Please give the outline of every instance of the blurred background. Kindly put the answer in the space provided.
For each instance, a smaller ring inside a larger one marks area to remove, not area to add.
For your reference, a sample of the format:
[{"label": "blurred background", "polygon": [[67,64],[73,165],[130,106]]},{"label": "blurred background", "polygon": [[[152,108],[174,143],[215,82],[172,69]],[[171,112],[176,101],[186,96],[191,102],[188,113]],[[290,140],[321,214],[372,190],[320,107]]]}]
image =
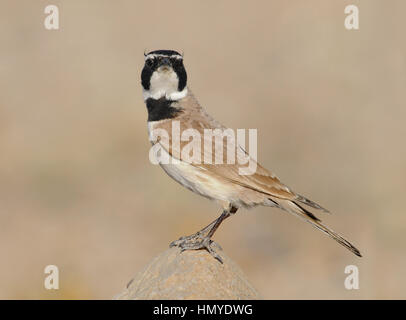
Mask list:
[{"label": "blurred background", "polygon": [[[325,223],[351,240],[365,254],[361,260],[304,222],[279,210],[267,208],[240,211],[221,226],[215,237],[229,256],[235,260],[265,299],[329,299],[406,298],[405,210],[406,172],[405,124],[406,46],[404,39],[406,2],[398,1],[228,1],[73,1],[7,0],[0,3],[0,299],[109,299],[121,291],[130,279],[155,256],[165,250],[171,241],[200,229],[221,214],[219,206],[186,190],[168,177],[160,167],[151,164],[148,157],[147,112],[142,98],[140,80],[144,50],[171,49],[183,51],[191,89],[210,114],[230,128],[258,128],[258,160],[295,190],[328,208],[334,215],[318,214]],[[351,32],[344,28],[344,7],[349,4],[359,5],[361,29]],[[44,267],[50,264],[58,265],[60,274],[60,291],[44,290]],[[44,7],[50,4],[59,6],[60,29],[52,32],[44,28]],[[349,291],[344,288],[344,267],[351,264],[358,265],[360,274],[360,289]]]}]

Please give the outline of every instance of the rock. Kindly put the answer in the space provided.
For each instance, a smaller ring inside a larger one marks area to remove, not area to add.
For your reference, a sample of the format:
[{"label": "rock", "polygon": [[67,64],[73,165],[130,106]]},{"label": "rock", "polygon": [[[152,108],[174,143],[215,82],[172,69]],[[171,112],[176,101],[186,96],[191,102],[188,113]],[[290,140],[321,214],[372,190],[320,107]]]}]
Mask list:
[{"label": "rock", "polygon": [[139,273],[128,284],[126,289],[120,294],[115,297],[115,299],[131,300],[146,299],[261,299],[258,293],[249,282],[239,267],[221,251],[218,251],[223,260],[223,264],[216,260],[206,250],[187,251],[181,252],[179,248],[170,248],[156,257]]}]

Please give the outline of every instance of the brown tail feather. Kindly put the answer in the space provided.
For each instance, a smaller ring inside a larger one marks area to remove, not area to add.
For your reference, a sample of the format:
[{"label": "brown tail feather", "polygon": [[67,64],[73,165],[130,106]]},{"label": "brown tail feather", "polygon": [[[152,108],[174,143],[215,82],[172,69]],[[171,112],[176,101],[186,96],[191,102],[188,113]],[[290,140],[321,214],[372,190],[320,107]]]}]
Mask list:
[{"label": "brown tail feather", "polygon": [[327,213],[331,213],[329,211],[313,201],[301,195],[296,195],[298,196],[296,200],[306,205],[311,207],[322,211]]},{"label": "brown tail feather", "polygon": [[294,214],[300,218],[311,224],[314,227],[320,230],[336,241],[340,244],[345,247],[356,255],[360,257],[362,256],[359,250],[348,241],[338,234],[321,223],[320,220],[311,213],[294,202],[287,200],[282,200],[278,199],[277,201],[279,205],[279,208],[283,209],[289,212]]},{"label": "brown tail feather", "polygon": [[315,222],[308,220],[308,222],[312,224],[315,227],[325,233],[329,236],[335,240],[340,244],[345,247],[356,255],[360,257],[362,257],[362,256],[359,250],[348,241],[345,239],[343,237],[319,222],[315,221]]}]

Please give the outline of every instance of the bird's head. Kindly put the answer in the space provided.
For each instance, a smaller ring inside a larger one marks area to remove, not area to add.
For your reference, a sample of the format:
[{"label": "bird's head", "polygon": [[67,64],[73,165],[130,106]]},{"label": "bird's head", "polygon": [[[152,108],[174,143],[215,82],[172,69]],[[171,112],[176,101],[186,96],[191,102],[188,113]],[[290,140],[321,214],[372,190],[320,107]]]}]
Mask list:
[{"label": "bird's head", "polygon": [[187,81],[187,75],[183,63],[183,56],[177,52],[172,50],[155,50],[157,51],[152,51],[147,54],[144,53],[145,59],[145,64],[141,74],[141,84],[142,82],[144,101],[150,98],[155,99],[159,99],[164,97],[168,100],[176,101],[185,97],[187,93],[187,89],[186,85]]}]

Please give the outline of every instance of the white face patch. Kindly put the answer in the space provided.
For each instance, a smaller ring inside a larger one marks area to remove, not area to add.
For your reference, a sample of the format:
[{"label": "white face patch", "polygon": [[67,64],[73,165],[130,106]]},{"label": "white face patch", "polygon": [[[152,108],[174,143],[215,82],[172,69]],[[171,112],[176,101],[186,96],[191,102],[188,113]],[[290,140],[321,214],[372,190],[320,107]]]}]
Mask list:
[{"label": "white face patch", "polygon": [[160,67],[155,71],[153,73],[150,80],[150,86],[149,90],[143,90],[143,94],[144,100],[147,100],[148,98],[159,99],[165,96],[169,100],[177,100],[181,99],[187,95],[187,88],[185,87],[182,91],[178,91],[178,87],[179,81],[178,77],[175,71],[170,67]]}]

